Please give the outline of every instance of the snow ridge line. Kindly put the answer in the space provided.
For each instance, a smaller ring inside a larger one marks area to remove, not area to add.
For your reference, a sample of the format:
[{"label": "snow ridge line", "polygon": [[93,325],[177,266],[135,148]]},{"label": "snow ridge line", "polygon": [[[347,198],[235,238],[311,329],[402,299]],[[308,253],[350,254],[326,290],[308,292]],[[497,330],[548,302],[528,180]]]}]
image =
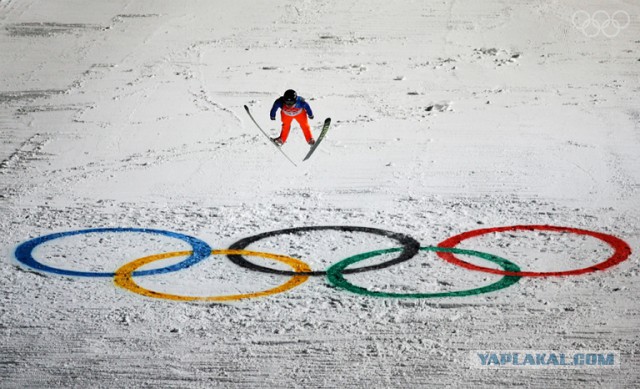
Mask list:
[{"label": "snow ridge line", "polygon": [[52,139],[45,134],[40,133],[36,133],[22,143],[20,147],[7,158],[0,163],[0,174],[6,174],[8,170],[16,166],[21,161],[27,159],[34,159],[37,154],[42,151],[42,148]]},{"label": "snow ridge line", "polygon": [[[162,16],[159,14],[120,14],[113,17],[110,24],[106,26],[95,24],[73,23],[43,22],[28,22],[9,24],[4,29],[12,36],[34,37],[41,36],[50,36],[60,34],[71,34],[85,30],[106,31],[112,29],[117,23],[121,23],[126,19],[133,19],[157,17]],[[9,0],[3,7],[3,2],[0,0],[0,23],[5,19],[12,5],[13,0]],[[3,9],[8,9],[4,13]]]}]

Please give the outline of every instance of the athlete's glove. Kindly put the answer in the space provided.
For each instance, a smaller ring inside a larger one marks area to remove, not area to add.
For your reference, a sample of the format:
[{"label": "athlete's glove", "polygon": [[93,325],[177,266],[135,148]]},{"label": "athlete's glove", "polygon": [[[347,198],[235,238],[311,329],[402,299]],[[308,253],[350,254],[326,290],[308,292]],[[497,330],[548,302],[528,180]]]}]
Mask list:
[{"label": "athlete's glove", "polygon": [[314,116],[309,116],[309,119],[313,120],[314,118]]},{"label": "athlete's glove", "polygon": [[275,117],[271,117],[271,120],[276,120],[276,118]]}]

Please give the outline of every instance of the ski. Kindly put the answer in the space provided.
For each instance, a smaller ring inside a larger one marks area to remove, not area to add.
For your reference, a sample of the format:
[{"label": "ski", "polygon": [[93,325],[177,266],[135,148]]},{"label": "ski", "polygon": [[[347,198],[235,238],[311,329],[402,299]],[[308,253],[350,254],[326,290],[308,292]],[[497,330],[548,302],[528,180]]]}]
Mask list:
[{"label": "ski", "polygon": [[274,145],[293,165],[297,167],[296,163],[282,150],[280,146],[275,143],[269,136],[260,126],[254,118],[250,111],[249,107],[245,104],[244,107],[247,113],[251,119],[258,128],[262,133],[262,134],[266,136],[270,143]]},{"label": "ski", "polygon": [[320,135],[313,146],[312,145],[309,151],[303,160],[304,161],[305,161],[311,157],[311,156],[324,138],[329,129],[331,121],[331,118],[325,119]]}]

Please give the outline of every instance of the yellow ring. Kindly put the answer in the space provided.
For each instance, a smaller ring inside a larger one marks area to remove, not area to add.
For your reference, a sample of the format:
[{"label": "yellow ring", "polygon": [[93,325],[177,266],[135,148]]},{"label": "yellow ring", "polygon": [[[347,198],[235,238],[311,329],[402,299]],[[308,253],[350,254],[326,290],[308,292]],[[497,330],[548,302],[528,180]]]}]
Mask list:
[{"label": "yellow ring", "polygon": [[[182,251],[178,252],[171,252],[149,256],[138,259],[124,265],[115,272],[114,282],[118,286],[138,294],[154,298],[159,298],[178,301],[215,301],[219,302],[240,300],[266,296],[283,292],[293,288],[305,282],[310,277],[307,275],[293,275],[286,283],[271,289],[258,292],[243,294],[220,296],[203,296],[205,297],[175,295],[157,292],[144,288],[135,283],[133,279],[132,273],[141,267],[152,262],[168,258],[191,255],[193,251]],[[243,250],[212,250],[211,255],[239,255],[256,256],[275,260],[287,264],[297,272],[310,272],[311,270],[307,264],[295,258],[274,254]]]}]

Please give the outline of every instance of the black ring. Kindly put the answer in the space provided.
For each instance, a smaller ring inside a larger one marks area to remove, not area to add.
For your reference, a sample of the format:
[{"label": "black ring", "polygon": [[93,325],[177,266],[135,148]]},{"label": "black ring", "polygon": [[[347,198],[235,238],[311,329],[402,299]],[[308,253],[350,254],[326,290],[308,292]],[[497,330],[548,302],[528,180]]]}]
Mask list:
[{"label": "black ring", "polygon": [[[301,232],[323,230],[334,230],[346,232],[365,232],[390,238],[400,243],[403,248],[398,257],[378,264],[356,268],[346,269],[341,273],[349,274],[381,269],[403,262],[412,258],[419,252],[420,244],[417,240],[407,235],[390,231],[375,228],[352,226],[306,226],[272,231],[241,239],[230,246],[229,250],[243,250],[251,244],[263,239],[279,235],[290,234],[296,234]],[[254,264],[241,255],[230,255],[226,256],[235,264],[241,267],[262,272],[276,274],[292,276],[295,275],[322,276],[328,273],[324,271],[297,272],[288,270],[278,270]]]}]

